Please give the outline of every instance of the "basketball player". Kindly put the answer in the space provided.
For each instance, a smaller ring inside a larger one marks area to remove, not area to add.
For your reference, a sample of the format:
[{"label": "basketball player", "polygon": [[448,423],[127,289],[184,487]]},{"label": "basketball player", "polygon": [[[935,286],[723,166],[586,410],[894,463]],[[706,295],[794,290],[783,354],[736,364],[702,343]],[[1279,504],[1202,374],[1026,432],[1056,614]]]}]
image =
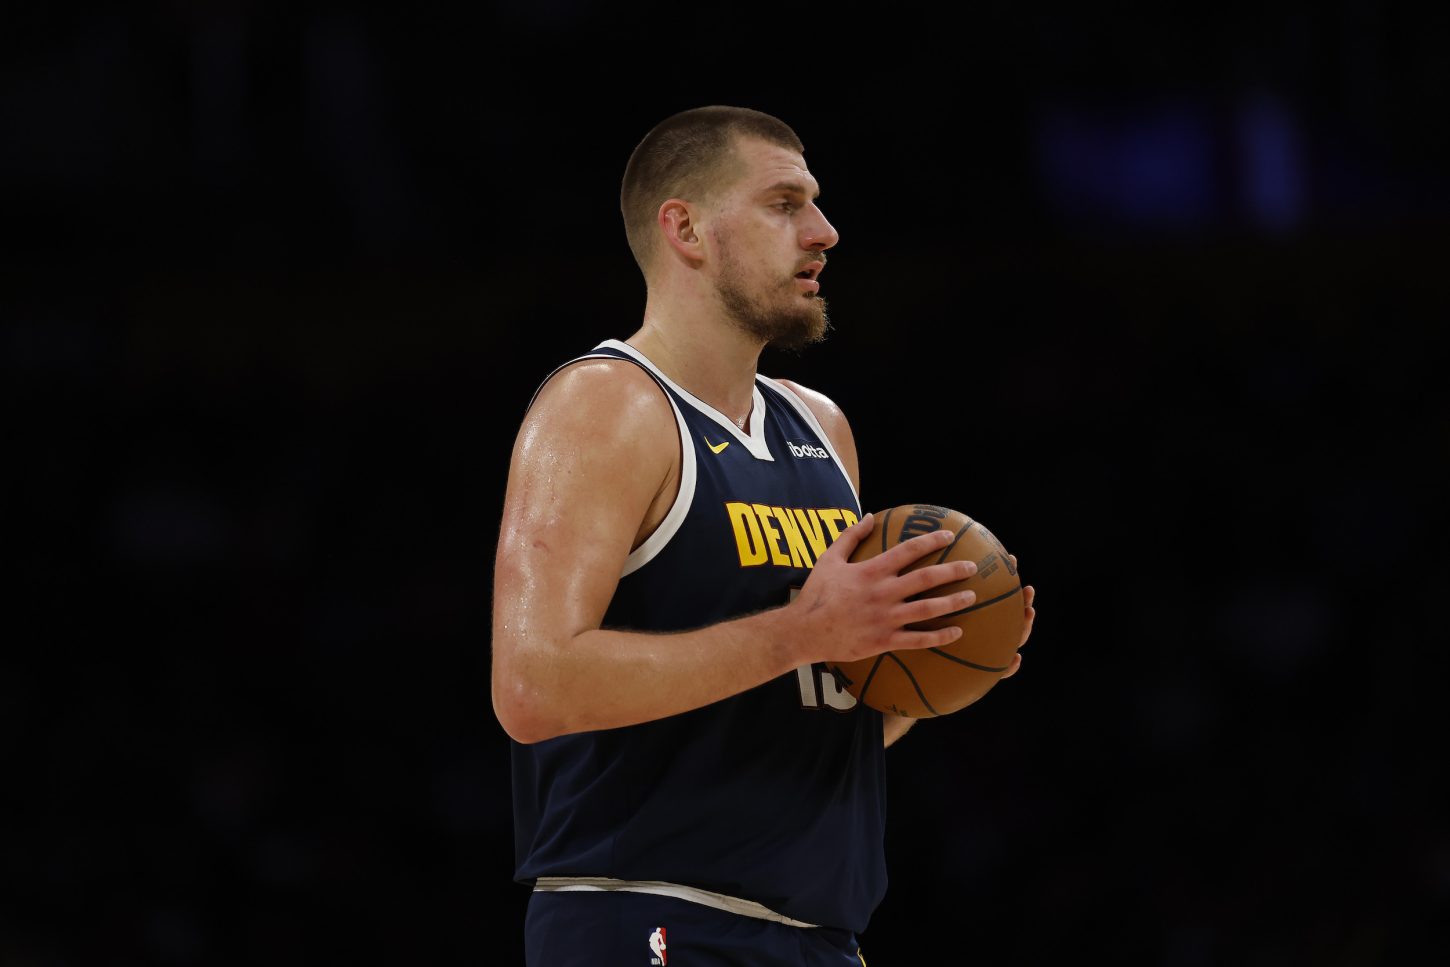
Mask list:
[{"label": "basketball player", "polygon": [[916,537],[860,565],[847,558],[874,525],[860,514],[856,449],[843,413],[821,394],[755,373],[764,345],[796,347],[820,340],[828,327],[820,277],[838,235],[817,205],[818,188],[794,131],[771,115],[715,106],[671,116],[647,135],[629,159],[621,194],[628,241],[648,284],[643,326],[626,341],[608,340],[547,378],[527,412],[513,455],[496,564],[492,701],[513,745],[518,880],[534,885],[524,931],[529,965],[586,965],[861,964],[856,938],[883,894],[884,748],[912,723],[859,705],[828,674],[824,662],[949,643],[960,630],[908,631],[903,626],[968,606],[973,592],[915,601],[914,595],[976,572],[970,561],[935,565],[898,577],[902,568],[950,543],[946,531]]}]

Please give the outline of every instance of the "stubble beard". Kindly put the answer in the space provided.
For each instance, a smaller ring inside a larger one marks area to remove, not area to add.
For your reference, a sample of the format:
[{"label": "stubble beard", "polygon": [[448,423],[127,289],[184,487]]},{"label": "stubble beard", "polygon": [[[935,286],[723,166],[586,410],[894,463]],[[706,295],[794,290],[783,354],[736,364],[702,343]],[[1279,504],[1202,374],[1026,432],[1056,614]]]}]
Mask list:
[{"label": "stubble beard", "polygon": [[723,307],[740,330],[774,348],[795,351],[824,340],[831,327],[825,300],[814,294],[799,292],[794,285],[794,277],[785,279],[781,287],[782,297],[777,300],[756,299],[747,291],[739,264],[726,256],[716,287]]}]

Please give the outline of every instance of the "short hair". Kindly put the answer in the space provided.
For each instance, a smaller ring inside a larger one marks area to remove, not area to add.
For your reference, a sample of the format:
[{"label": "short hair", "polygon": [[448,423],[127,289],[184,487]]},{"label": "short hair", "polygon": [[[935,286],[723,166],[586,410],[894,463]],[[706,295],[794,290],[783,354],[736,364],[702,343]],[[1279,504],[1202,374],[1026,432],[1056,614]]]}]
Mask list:
[{"label": "short hair", "polygon": [[656,216],[660,205],[670,197],[707,200],[735,168],[734,140],[738,137],[755,137],[777,146],[803,153],[803,145],[794,131],[778,118],[752,109],[719,105],[696,108],[675,114],[656,125],[634,149],[627,164],[621,190],[621,208],[629,247],[643,272],[654,249]]}]

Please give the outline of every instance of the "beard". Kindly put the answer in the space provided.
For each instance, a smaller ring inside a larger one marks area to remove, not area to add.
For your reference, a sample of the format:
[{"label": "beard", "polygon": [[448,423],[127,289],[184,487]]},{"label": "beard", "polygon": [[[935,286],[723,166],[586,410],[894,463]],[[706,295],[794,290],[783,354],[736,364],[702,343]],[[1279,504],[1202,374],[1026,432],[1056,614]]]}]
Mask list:
[{"label": "beard", "polygon": [[830,328],[826,301],[815,294],[801,293],[796,288],[794,275],[783,280],[773,298],[758,298],[748,291],[739,264],[727,257],[716,286],[722,305],[740,330],[774,348],[797,351],[807,346],[823,341]]}]

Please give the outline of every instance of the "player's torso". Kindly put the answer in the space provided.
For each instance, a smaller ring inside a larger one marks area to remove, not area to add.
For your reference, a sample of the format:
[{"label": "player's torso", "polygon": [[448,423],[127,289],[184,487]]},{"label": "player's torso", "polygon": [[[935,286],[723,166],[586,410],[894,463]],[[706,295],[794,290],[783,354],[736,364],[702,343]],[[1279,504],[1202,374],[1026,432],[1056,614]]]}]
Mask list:
[{"label": "player's torso", "polygon": [[[859,929],[884,888],[879,836],[884,813],[880,715],[855,703],[820,665],[803,668],[711,705],[642,725],[550,740],[515,752],[516,806],[519,818],[520,876],[597,875],[635,879],[676,880],[757,901],[803,920]],[[679,431],[680,461],[677,495],[659,526],[629,556],[603,625],[664,633],[696,628],[786,603],[836,537],[860,515],[856,495],[825,433],[800,398],[775,382],[759,378],[747,431],[672,383],[630,346],[610,340],[590,354],[628,358],[647,368],[666,393]]]}]

